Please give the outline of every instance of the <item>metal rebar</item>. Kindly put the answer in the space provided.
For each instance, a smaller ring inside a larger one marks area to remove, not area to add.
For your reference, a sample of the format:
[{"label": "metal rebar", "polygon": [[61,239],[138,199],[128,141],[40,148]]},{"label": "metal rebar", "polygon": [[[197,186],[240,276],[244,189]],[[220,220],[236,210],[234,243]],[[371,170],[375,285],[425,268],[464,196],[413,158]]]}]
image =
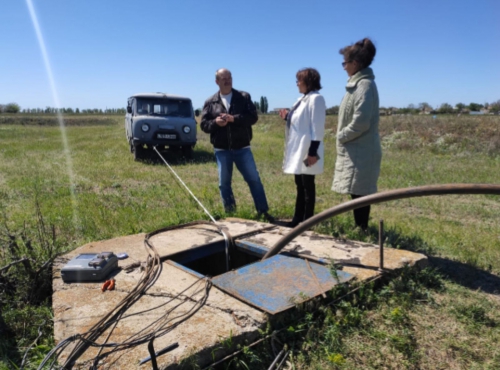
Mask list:
[{"label": "metal rebar", "polygon": [[225,248],[226,266],[226,272],[229,272],[230,270],[230,240],[226,232],[226,231],[221,228],[220,230],[224,237],[225,241]]},{"label": "metal rebar", "polygon": [[[177,342],[174,343],[166,347],[155,353],[154,352],[155,357],[157,357],[161,355],[171,351],[175,349],[179,346]],[[152,360],[152,356],[148,356],[140,361],[138,365],[142,365],[147,362],[151,360]],[[149,349],[149,343],[148,345],[148,351]],[[151,343],[153,339],[152,339],[150,343]]]},{"label": "metal rebar", "polygon": [[285,348],[283,348],[278,354],[268,369],[268,370],[272,370],[281,357],[285,351]]},{"label": "metal rebar", "polygon": [[383,271],[384,267],[384,239],[383,241],[384,234],[383,236],[384,230],[384,222],[382,218],[379,222],[379,246],[380,256],[379,267],[380,271]]},{"label": "metal rebar", "polygon": [[281,369],[281,368],[285,362],[290,352],[290,350],[288,350],[283,357],[281,361],[278,365],[275,370],[277,370]]},{"label": "metal rebar", "polygon": [[262,259],[266,259],[280,252],[288,243],[308,229],[325,220],[342,213],[370,205],[400,199],[437,195],[462,194],[485,194],[500,195],[500,185],[488,184],[447,184],[443,185],[433,185],[417,187],[398,189],[374,194],[362,197],[356,199],[336,206],[326,210],[308,219],[301,223],[284,236],[266,253]]},{"label": "metal rebar", "polygon": [[152,368],[154,370],[158,370],[158,367],[156,359],[156,354],[155,354],[153,342],[155,338],[154,337],[149,341],[148,346],[148,351],[149,351]]}]

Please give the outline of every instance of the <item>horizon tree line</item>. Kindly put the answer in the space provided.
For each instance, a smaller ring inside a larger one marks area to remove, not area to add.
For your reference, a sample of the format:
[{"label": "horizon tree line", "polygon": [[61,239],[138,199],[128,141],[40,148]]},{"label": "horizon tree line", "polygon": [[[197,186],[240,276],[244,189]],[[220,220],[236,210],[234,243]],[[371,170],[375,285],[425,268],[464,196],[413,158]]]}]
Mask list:
[{"label": "horizon tree line", "polygon": [[[488,109],[491,113],[496,113],[500,112],[500,99],[491,103],[487,103],[483,104],[472,102],[467,105],[463,103],[457,103],[454,107],[448,103],[443,103],[439,106],[434,108],[426,102],[419,103],[418,105],[410,104],[406,107],[399,108],[395,107],[380,107],[380,110],[386,111],[394,111],[405,114],[417,114],[423,112],[429,112],[443,114],[477,112],[483,109]],[[57,108],[48,106],[44,108],[26,108],[22,109],[17,103],[12,102],[7,104],[0,104],[0,113],[8,113],[13,114],[17,113],[32,114],[58,114],[56,113],[68,114],[126,114],[126,108],[107,108],[103,109],[95,108],[91,109],[67,108]],[[261,95],[260,102],[254,101],[255,106],[259,112],[265,114],[269,113],[269,107],[267,97]],[[335,105],[327,109],[327,114],[338,114],[339,106]]]},{"label": "horizon tree line", "polygon": [[[441,114],[461,113],[470,112],[479,112],[482,108],[487,109],[491,112],[496,113],[500,111],[500,100],[494,101],[496,102],[481,104],[472,102],[468,105],[461,103],[457,103],[454,107],[448,103],[443,103],[438,107],[434,108],[426,102],[420,103],[418,105],[410,104],[406,107],[402,108],[392,107],[380,107],[380,111],[396,111],[403,114],[418,114],[422,112],[429,112]],[[337,105],[326,109],[328,114],[338,114],[339,106]]]},{"label": "horizon tree line", "polygon": [[26,108],[22,109],[17,103],[11,103],[4,105],[0,103],[0,113],[13,113],[36,114],[55,114],[59,113],[66,114],[126,114],[126,108],[109,108],[101,109],[95,108],[91,109],[67,108],[57,108],[48,106],[44,108]]}]

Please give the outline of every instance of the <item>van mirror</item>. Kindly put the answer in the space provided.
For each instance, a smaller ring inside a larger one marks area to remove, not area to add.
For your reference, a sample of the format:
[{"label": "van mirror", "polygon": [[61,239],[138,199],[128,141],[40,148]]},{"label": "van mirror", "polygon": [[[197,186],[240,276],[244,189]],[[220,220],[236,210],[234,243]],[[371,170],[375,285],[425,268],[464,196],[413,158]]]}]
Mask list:
[{"label": "van mirror", "polygon": [[131,106],[127,106],[127,113],[132,113],[132,107]]},{"label": "van mirror", "polygon": [[196,117],[198,117],[200,114],[200,110],[198,109],[196,109],[195,112],[194,111]]}]

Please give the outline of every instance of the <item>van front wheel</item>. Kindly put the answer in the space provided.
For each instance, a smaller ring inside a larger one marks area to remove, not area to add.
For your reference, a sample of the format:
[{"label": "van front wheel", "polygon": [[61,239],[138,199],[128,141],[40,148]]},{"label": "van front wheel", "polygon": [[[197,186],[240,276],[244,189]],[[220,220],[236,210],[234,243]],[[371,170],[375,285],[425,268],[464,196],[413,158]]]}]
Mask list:
[{"label": "van front wheel", "polygon": [[193,146],[191,145],[184,145],[186,146],[182,146],[182,153],[184,157],[188,159],[192,159],[193,155]]},{"label": "van front wheel", "polygon": [[141,145],[134,145],[133,148],[134,160],[137,161],[142,160],[144,157],[145,150],[143,146]]}]

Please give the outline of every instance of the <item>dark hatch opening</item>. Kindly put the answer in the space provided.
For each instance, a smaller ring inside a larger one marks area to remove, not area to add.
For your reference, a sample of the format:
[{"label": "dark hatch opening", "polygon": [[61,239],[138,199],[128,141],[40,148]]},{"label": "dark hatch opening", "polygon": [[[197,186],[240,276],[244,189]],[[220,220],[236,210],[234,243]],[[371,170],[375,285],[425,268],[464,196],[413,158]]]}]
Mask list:
[{"label": "dark hatch opening", "polygon": [[[226,264],[225,242],[221,241],[177,253],[169,257],[169,259],[199,274],[212,277],[227,273]],[[253,263],[259,261],[268,250],[257,245],[248,246],[237,242],[230,250],[230,270],[234,270]]]}]

